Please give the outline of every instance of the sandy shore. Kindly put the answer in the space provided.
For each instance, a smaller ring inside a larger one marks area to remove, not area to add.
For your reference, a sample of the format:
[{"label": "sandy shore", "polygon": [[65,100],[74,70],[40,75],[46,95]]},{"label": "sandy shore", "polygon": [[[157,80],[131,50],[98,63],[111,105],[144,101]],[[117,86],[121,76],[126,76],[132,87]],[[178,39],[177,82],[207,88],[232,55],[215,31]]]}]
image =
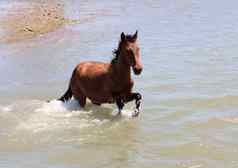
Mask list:
[{"label": "sandy shore", "polygon": [[67,22],[64,16],[64,8],[63,4],[58,1],[44,1],[36,1],[32,2],[26,1],[21,1],[18,3],[10,3],[11,6],[1,11],[5,11],[0,13],[0,30],[1,28],[0,42],[6,43],[10,43],[17,42],[23,40],[32,38],[37,36],[43,34],[53,31],[61,26]]}]

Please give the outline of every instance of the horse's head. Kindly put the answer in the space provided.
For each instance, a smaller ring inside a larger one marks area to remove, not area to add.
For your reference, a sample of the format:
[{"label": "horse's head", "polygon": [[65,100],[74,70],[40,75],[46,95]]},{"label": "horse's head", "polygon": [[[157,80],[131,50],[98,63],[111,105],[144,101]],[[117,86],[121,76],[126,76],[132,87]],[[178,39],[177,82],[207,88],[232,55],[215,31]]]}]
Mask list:
[{"label": "horse's head", "polygon": [[138,31],[136,31],[134,35],[125,35],[123,31],[121,34],[121,43],[120,47],[121,51],[123,54],[125,62],[126,63],[130,65],[132,67],[135,74],[138,75],[142,72],[142,66],[140,62],[140,49],[137,42]]}]

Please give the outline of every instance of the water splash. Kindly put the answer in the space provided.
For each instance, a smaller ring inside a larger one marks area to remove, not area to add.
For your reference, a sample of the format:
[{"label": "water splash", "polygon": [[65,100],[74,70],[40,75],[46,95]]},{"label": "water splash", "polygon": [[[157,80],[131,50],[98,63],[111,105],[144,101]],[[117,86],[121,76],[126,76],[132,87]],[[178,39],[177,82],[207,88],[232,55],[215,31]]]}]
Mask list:
[{"label": "water splash", "polygon": [[[25,112],[26,116],[23,122],[22,122],[17,126],[17,130],[21,130],[30,131],[36,133],[44,131],[50,131],[69,130],[67,129],[74,130],[74,129],[79,130],[85,128],[93,128],[104,125],[111,122],[118,118],[116,110],[116,108],[114,111],[111,105],[102,106],[98,106],[90,104],[87,105],[84,109],[80,107],[76,100],[72,100],[68,102],[63,102],[55,100],[48,103],[42,102],[37,108],[28,108],[34,110],[32,111]],[[128,109],[124,109],[126,110],[122,110],[122,116],[120,118],[132,118],[135,111]]]}]

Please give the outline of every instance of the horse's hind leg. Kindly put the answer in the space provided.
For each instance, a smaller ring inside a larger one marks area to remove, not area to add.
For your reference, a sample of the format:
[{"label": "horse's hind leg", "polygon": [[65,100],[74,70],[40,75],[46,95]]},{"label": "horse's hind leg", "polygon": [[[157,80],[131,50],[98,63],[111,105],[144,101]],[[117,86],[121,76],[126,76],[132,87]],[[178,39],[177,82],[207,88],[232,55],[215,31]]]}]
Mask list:
[{"label": "horse's hind leg", "polygon": [[78,90],[73,90],[73,95],[76,100],[77,100],[80,105],[80,106],[84,108],[86,104],[86,96],[82,93],[80,89],[76,89]]},{"label": "horse's hind leg", "polygon": [[76,98],[79,102],[80,106],[84,108],[86,104],[86,96],[82,95]]},{"label": "horse's hind leg", "polygon": [[73,97],[75,97],[75,98],[78,102],[82,108],[84,108],[86,104],[86,96],[82,95],[78,95]]}]

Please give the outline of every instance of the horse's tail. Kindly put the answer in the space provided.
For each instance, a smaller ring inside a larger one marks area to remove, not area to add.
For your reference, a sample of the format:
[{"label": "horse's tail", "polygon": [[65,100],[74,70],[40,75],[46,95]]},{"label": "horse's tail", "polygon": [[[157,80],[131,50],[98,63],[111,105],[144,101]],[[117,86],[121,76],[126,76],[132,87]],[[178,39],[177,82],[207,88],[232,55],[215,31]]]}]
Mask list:
[{"label": "horse's tail", "polygon": [[62,97],[61,97],[57,100],[64,102],[65,102],[72,98],[72,91],[70,87],[69,85],[69,87]]},{"label": "horse's tail", "polygon": [[73,71],[69,86],[67,90],[64,94],[64,95],[57,100],[64,102],[65,102],[72,98],[73,94],[72,95],[71,85],[72,79],[76,72],[76,69],[73,70],[75,71]]}]

